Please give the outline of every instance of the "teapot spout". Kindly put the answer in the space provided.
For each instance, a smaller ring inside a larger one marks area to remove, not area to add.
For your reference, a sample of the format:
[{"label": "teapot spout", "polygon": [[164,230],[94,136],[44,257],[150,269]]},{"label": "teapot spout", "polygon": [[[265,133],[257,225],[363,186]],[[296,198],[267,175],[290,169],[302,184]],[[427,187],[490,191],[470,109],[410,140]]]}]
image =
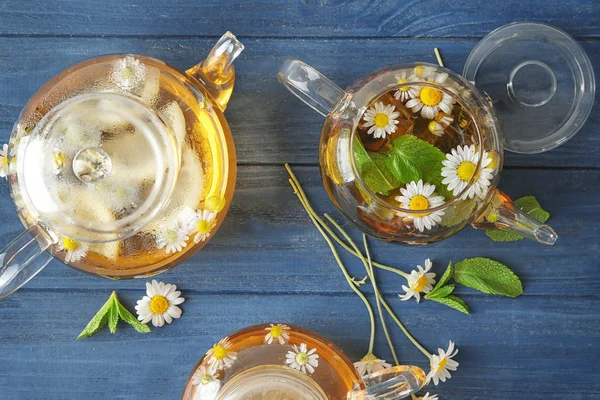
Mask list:
[{"label": "teapot spout", "polygon": [[524,212],[512,202],[508,196],[500,191],[495,190],[488,205],[476,220],[471,224],[476,228],[487,229],[494,228],[506,231],[510,231],[545,245],[553,245],[559,237],[553,228],[533,218]]},{"label": "teapot spout", "polygon": [[186,72],[202,83],[214,98],[223,111],[226,107],[232,92],[235,80],[235,70],[233,64],[234,61],[244,49],[244,45],[229,31],[222,36],[214,46],[205,60],[199,64],[186,71]]}]

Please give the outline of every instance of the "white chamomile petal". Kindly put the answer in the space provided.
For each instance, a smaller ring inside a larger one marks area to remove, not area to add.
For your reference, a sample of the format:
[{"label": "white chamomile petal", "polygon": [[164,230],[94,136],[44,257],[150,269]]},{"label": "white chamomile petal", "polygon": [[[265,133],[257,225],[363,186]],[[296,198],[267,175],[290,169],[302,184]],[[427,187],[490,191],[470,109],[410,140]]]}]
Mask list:
[{"label": "white chamomile petal", "polygon": [[[402,196],[395,197],[395,200],[400,203],[401,208],[409,210],[422,211],[441,206],[444,202],[444,197],[435,195],[435,186],[420,180],[417,182],[411,181],[405,188],[400,189]],[[445,212],[441,210],[428,213],[424,213],[407,214],[406,217],[412,220],[415,227],[421,232],[433,228],[441,219]]]},{"label": "white chamomile petal", "polygon": [[[180,297],[180,292],[175,290],[177,285],[160,283],[154,280],[150,283],[146,282],[146,296],[139,300],[135,308],[138,315],[138,319],[144,323],[152,322],[155,327],[162,327],[165,323],[169,324],[175,319],[180,318],[182,311],[174,304],[180,304],[185,301],[183,297]],[[172,295],[177,293],[177,297]]]},{"label": "white chamomile petal", "polygon": [[493,169],[487,167],[492,161],[487,152],[484,151],[481,165],[475,181],[469,186],[469,183],[475,174],[479,160],[479,154],[474,145],[466,146],[459,146],[446,155],[447,160],[443,161],[443,166],[441,174],[444,178],[442,182],[455,197],[463,192],[462,199],[473,198],[476,194],[480,197],[484,197],[491,183],[493,176]]},{"label": "white chamomile petal", "polygon": [[306,343],[302,343],[299,348],[297,345],[293,345],[291,350],[287,352],[285,361],[284,362],[290,367],[306,374],[311,374],[318,366],[318,359],[319,357],[315,348],[308,351]]},{"label": "white chamomile petal", "polygon": [[59,236],[59,239],[56,245],[58,251],[66,252],[64,259],[66,263],[76,262],[80,261],[86,257],[89,249],[89,245],[85,242],[74,239],[69,237]]},{"label": "white chamomile petal", "polygon": [[177,220],[176,223],[167,226],[161,227],[160,231],[157,234],[156,241],[158,249],[164,248],[167,254],[179,252],[187,246],[187,242],[189,238],[186,231]]},{"label": "white chamomile petal", "polygon": [[364,126],[368,128],[367,134],[372,134],[374,138],[384,138],[389,134],[396,132],[398,122],[397,118],[399,117],[400,113],[396,111],[394,105],[385,105],[381,102],[377,102],[374,106],[371,107],[363,114]]},{"label": "white chamomile petal", "polygon": [[449,344],[448,350],[438,349],[438,354],[432,356],[430,366],[431,370],[427,376],[427,384],[431,381],[437,386],[440,381],[444,382],[452,377],[449,371],[456,371],[459,363],[452,359],[458,354],[458,349],[455,350],[454,342],[450,341]]}]

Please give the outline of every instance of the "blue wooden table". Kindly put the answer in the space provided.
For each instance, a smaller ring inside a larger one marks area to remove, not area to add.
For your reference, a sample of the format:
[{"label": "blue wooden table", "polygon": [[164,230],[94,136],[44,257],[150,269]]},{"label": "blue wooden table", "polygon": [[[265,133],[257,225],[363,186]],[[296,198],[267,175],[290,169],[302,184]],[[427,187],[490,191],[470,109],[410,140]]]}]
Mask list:
[{"label": "blue wooden table", "polygon": [[[285,56],[295,56],[314,66],[342,86],[378,66],[393,62],[434,61],[433,48],[440,47],[447,67],[461,72],[466,56],[481,37],[498,26],[521,19],[547,22],[572,34],[587,51],[600,78],[600,4],[597,0],[413,1],[274,0],[170,1],[161,0],[45,1],[0,0],[0,139],[5,142],[24,103],[44,81],[74,62],[99,54],[127,52],[151,55],[184,69],[200,61],[221,34],[231,29],[247,47],[237,63],[237,87],[226,113],[235,137],[239,164],[237,189],[231,211],[216,237],[192,259],[159,278],[178,285],[186,299],[181,320],[143,336],[123,324],[113,336],[105,329],[89,339],[74,341],[77,335],[114,289],[130,309],[144,294],[144,280],[112,281],[84,274],[54,262],[17,293],[0,303],[0,399],[177,399],[192,368],[201,355],[219,338],[244,326],[270,321],[283,321],[313,329],[336,342],[355,360],[367,351],[369,328],[365,307],[348,288],[327,247],[291,191],[282,163],[291,163],[317,210],[337,216],[320,182],[316,153],[322,119],[290,95],[275,79],[278,66]],[[446,241],[419,248],[372,242],[376,260],[409,269],[430,256],[438,274],[450,260],[486,255],[510,265],[524,281],[525,294],[517,299],[497,298],[460,288],[459,295],[471,305],[472,315],[464,315],[433,302],[399,302],[402,280],[393,274],[379,272],[380,289],[411,332],[432,352],[454,339],[459,349],[460,367],[449,382],[431,390],[444,399],[600,399],[600,261],[599,256],[600,180],[600,108],[598,100],[586,125],[569,143],[549,153],[527,156],[508,154],[500,187],[512,196],[535,195],[552,216],[550,222],[561,236],[554,248],[530,242],[494,243],[482,233],[468,228]],[[9,198],[6,181],[0,181],[0,240],[5,243],[22,229]],[[427,367],[426,360],[395,327],[390,329],[402,362]],[[382,334],[376,340],[376,355],[391,358]],[[350,270],[359,275],[361,266],[346,256]]]}]

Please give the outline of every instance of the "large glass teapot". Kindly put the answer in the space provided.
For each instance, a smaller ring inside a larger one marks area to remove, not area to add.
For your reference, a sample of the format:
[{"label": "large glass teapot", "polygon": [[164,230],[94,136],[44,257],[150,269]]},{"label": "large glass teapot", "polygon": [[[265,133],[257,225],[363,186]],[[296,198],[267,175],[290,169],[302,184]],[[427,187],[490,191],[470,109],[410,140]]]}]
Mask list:
[{"label": "large glass teapot", "polygon": [[313,332],[297,327],[284,324],[269,324],[249,327],[222,339],[210,349],[198,363],[187,382],[182,400],[397,400],[409,397],[426,385],[426,376],[422,368],[411,366],[398,366],[380,370],[361,377],[352,363],[337,346]]},{"label": "large glass teapot", "polygon": [[229,32],[218,41],[206,60],[185,72],[180,72],[159,60],[139,55],[112,55],[93,58],[70,67],[46,83],[28,102],[13,129],[5,159],[11,195],[26,230],[0,252],[0,298],[7,296],[34,276],[54,257],[77,269],[107,277],[121,279],[155,274],[175,266],[204,246],[220,225],[228,209],[234,190],[236,171],[235,151],[231,134],[223,113],[233,89],[235,72],[232,63],[244,46]]},{"label": "large glass teapot", "polygon": [[288,59],[283,64],[278,75],[279,79],[291,92],[326,118],[321,134],[319,156],[322,178],[329,197],[346,218],[363,231],[381,240],[415,244],[429,243],[449,237],[470,223],[477,228],[495,228],[513,231],[544,244],[552,244],[558,239],[553,229],[530,217],[513,204],[507,196],[496,189],[503,162],[503,143],[498,123],[489,103],[472,84],[450,70],[426,63],[395,65],[380,68],[357,80],[344,91],[313,68],[298,60]]}]

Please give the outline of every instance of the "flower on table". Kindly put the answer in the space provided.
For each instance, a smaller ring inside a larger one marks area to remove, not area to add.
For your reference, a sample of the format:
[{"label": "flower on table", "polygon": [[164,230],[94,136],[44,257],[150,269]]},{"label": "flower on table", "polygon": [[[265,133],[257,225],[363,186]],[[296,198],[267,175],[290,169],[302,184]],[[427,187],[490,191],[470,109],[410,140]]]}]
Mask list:
[{"label": "flower on table", "polygon": [[130,55],[128,55],[116,61],[113,69],[112,78],[115,84],[120,88],[127,91],[135,88],[142,82],[145,77],[146,71],[145,65],[141,61]]},{"label": "flower on table", "polygon": [[154,327],[162,327],[165,323],[170,324],[173,319],[181,318],[182,310],[177,306],[186,300],[181,296],[181,292],[177,290],[177,286],[173,284],[166,284],[153,280],[152,283],[146,282],[146,295],[142,299],[138,301],[135,307],[138,315],[138,320],[145,324],[151,321]]},{"label": "flower on table", "polygon": [[377,102],[374,106],[370,107],[365,113],[363,117],[365,123],[365,127],[369,128],[367,132],[369,134],[373,134],[373,138],[384,138],[389,134],[396,132],[398,122],[397,118],[399,117],[400,113],[396,111],[395,107],[392,105],[385,105],[381,102]]},{"label": "flower on table", "polygon": [[291,330],[289,326],[285,324],[270,324],[270,327],[263,329],[269,332],[265,335],[264,342],[269,345],[275,341],[282,345],[286,343],[289,339],[289,334],[287,331]]},{"label": "flower on table", "polygon": [[211,367],[201,366],[193,375],[191,381],[193,385],[198,387],[194,398],[200,400],[213,400],[217,398],[217,394],[221,386],[220,380],[216,378],[216,372]]},{"label": "flower on table", "polygon": [[439,347],[437,355],[432,355],[430,366],[431,370],[427,376],[427,384],[431,381],[437,386],[439,381],[444,382],[452,377],[449,371],[456,371],[459,363],[452,359],[458,353],[458,349],[455,350],[455,343],[450,340],[447,352],[440,348]]},{"label": "flower on table", "polygon": [[446,160],[442,161],[443,166],[441,174],[444,177],[443,184],[447,185],[448,190],[453,192],[455,196],[468,189],[462,196],[463,199],[472,198],[476,195],[480,197],[484,196],[492,178],[493,169],[488,167],[492,161],[486,151],[483,152],[482,160],[479,171],[473,183],[469,186],[469,184],[476,173],[477,166],[480,156],[474,144],[469,146],[465,145],[464,147],[459,146],[451,150],[451,153],[446,154]]},{"label": "flower on table", "polygon": [[448,126],[454,121],[453,117],[442,112],[440,112],[435,118],[435,119],[428,124],[428,128],[431,133],[436,136],[440,137],[444,134],[444,129]]},{"label": "flower on table", "polygon": [[[429,183],[425,183],[420,179],[418,182],[412,181],[404,188],[400,188],[401,196],[396,196],[395,200],[399,202],[402,208],[417,211],[423,211],[440,206],[444,203],[444,196],[437,196],[434,192],[435,186]],[[421,232],[437,225],[440,221],[445,212],[441,209],[430,213],[408,214],[407,217],[413,221],[415,227]]]},{"label": "flower on table", "polygon": [[[412,109],[415,113],[420,111],[423,117],[429,119],[433,119],[442,111],[446,114],[450,114],[452,110],[455,100],[447,93],[435,87],[427,86],[417,86],[415,97],[407,102],[406,106]],[[441,87],[448,77],[448,73],[440,73],[435,75],[432,80],[427,82]],[[447,87],[448,90],[453,90],[453,87]]]},{"label": "flower on table", "polygon": [[73,262],[77,262],[81,260],[86,257],[89,249],[89,245],[85,242],[79,241],[75,239],[68,237],[63,237],[58,240],[57,247],[59,251],[67,251],[64,260],[68,263]]},{"label": "flower on table", "polygon": [[[394,97],[398,100],[403,101],[403,102],[416,96],[417,90],[411,86],[402,86],[394,93]],[[407,76],[407,72],[405,71],[395,76],[398,85],[406,84],[412,81]]]},{"label": "flower on table", "polygon": [[207,240],[210,236],[211,231],[215,225],[215,221],[216,213],[212,211],[206,210],[198,210],[190,224],[189,229],[187,233],[190,235],[196,234],[193,239],[195,243]]},{"label": "flower on table", "polygon": [[2,147],[2,150],[0,150],[0,177],[5,178],[7,178],[9,166],[9,157],[8,144],[4,144]]},{"label": "flower on table", "polygon": [[301,343],[299,348],[297,345],[293,345],[293,350],[289,351],[286,355],[285,363],[291,367],[306,374],[312,374],[318,365],[318,360],[319,356],[316,352],[316,347],[308,351],[306,343]]},{"label": "flower on table", "polygon": [[208,363],[213,370],[216,371],[231,367],[237,358],[237,353],[232,351],[231,350],[231,344],[227,336],[215,344],[212,348],[207,351],[206,356],[209,357]]},{"label": "flower on table", "polygon": [[430,395],[428,391],[424,396],[420,397],[417,397],[417,400],[438,400],[438,399],[437,395],[434,394]]},{"label": "flower on table", "polygon": [[417,266],[418,270],[413,270],[407,279],[408,287],[404,285],[402,287],[406,294],[399,295],[402,301],[406,301],[413,297],[419,302],[421,293],[428,293],[433,289],[433,285],[435,285],[435,279],[436,274],[429,272],[431,270],[432,266],[430,259],[425,259],[425,268],[419,265]]},{"label": "flower on table", "polygon": [[167,254],[174,253],[181,251],[187,244],[189,238],[185,229],[177,222],[168,226],[161,228],[156,239],[158,249],[166,248],[165,250]]},{"label": "flower on table", "polygon": [[372,353],[368,353],[359,361],[354,363],[355,367],[361,376],[363,376],[391,367],[391,364],[387,363],[385,360],[379,359]]}]

